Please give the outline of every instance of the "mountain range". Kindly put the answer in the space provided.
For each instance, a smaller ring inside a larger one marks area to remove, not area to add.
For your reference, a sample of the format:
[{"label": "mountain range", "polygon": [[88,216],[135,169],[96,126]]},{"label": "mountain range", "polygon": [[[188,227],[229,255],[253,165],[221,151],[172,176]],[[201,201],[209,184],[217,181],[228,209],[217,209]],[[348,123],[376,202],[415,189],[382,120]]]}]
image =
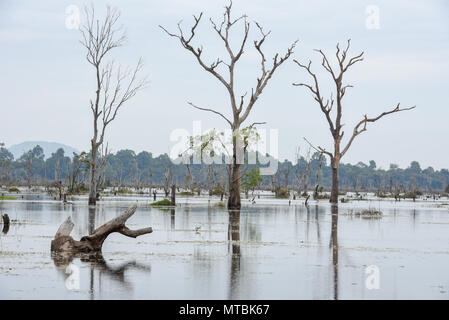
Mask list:
[{"label": "mountain range", "polygon": [[26,152],[32,149],[37,145],[41,146],[44,152],[46,159],[50,157],[52,153],[56,152],[60,148],[64,149],[65,155],[69,157],[73,157],[73,152],[80,153],[77,149],[58,142],[38,141],[27,141],[19,144],[13,145],[7,148],[14,156],[14,159],[18,159]]}]

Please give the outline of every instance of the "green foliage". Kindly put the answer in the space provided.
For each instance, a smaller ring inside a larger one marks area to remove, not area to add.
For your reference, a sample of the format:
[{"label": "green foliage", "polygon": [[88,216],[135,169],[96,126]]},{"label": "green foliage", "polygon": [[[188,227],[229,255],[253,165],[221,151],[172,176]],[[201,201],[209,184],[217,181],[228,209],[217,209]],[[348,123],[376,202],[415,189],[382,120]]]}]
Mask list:
[{"label": "green foliage", "polygon": [[263,180],[263,179],[260,174],[260,169],[252,168],[252,169],[244,174],[241,181],[242,186],[246,191],[251,190],[252,190],[258,186]]},{"label": "green foliage", "polygon": [[406,194],[401,195],[401,198],[408,199],[412,199],[417,197],[423,194],[422,193],[422,192],[418,190],[416,191],[411,191],[404,193]]},{"label": "green foliage", "polygon": [[124,188],[119,188],[116,192],[119,194],[133,194],[136,193],[131,190]]},{"label": "green foliage", "polygon": [[150,204],[152,206],[172,206],[172,205],[171,201],[167,199],[162,199],[164,200],[157,201]]},{"label": "green foliage", "polygon": [[222,186],[217,186],[213,189],[212,194],[212,195],[221,196],[221,194],[225,193],[224,192],[224,190]]},{"label": "green foliage", "polygon": [[178,194],[181,196],[194,196],[194,193],[193,192],[185,191]]},{"label": "green foliage", "polygon": [[290,194],[288,190],[283,188],[282,188],[275,190],[275,197],[278,198],[289,198]]},{"label": "green foliage", "polygon": [[315,197],[315,200],[328,199],[330,199],[330,195],[328,194],[319,194],[321,193],[317,194]]},{"label": "green foliage", "polygon": [[[427,192],[444,190],[449,194],[449,169],[436,170],[430,167],[423,170],[418,162],[414,161],[405,169],[393,164],[384,170],[372,161],[368,164],[361,163],[355,164],[341,163],[339,171],[339,182],[340,188],[353,191],[374,190],[388,195],[392,193],[403,193],[407,190],[417,189]],[[7,149],[0,147],[0,182],[5,185],[22,185],[26,181],[33,185],[42,184],[55,180],[55,168],[59,162],[59,177],[62,182],[67,185],[70,179],[70,192],[76,192],[77,185],[88,184],[91,154],[85,152],[75,155],[71,158],[65,155],[62,150],[58,150],[45,160],[41,148],[37,147],[24,153],[19,159],[15,160]],[[144,151],[137,154],[131,150],[121,150],[107,157],[105,172],[105,185],[110,186],[136,186],[138,182],[140,186],[159,185],[163,183],[166,164],[172,162],[166,153],[154,158],[151,153]],[[196,149],[190,153],[190,157],[194,154],[228,156],[219,147],[232,142],[231,137],[226,136],[221,132],[214,131],[200,137],[192,138]],[[279,168],[276,177],[277,185],[284,186],[286,181],[284,173],[291,169],[288,178],[290,185],[298,183],[295,173],[307,171],[307,160],[302,156],[294,165],[289,161],[279,162]],[[207,164],[192,164],[190,167],[193,179],[198,184],[204,184],[207,178]],[[247,127],[238,131],[236,135],[250,148],[257,139],[257,133],[254,128]],[[332,183],[332,171],[324,157],[318,184],[328,189]],[[184,163],[171,165],[174,181],[185,181],[186,171]],[[315,177],[318,166],[319,153],[311,155],[309,186],[316,185]],[[227,179],[227,164],[212,164],[213,169],[218,181]],[[243,164],[242,172],[249,171],[260,166]],[[259,185],[266,186],[271,184],[270,177],[264,177]],[[247,151],[245,157],[251,158],[256,153]],[[222,192],[216,192],[217,196]]]},{"label": "green foliage", "polygon": [[225,207],[225,203],[223,202],[219,202],[214,205],[217,207],[224,208]]}]

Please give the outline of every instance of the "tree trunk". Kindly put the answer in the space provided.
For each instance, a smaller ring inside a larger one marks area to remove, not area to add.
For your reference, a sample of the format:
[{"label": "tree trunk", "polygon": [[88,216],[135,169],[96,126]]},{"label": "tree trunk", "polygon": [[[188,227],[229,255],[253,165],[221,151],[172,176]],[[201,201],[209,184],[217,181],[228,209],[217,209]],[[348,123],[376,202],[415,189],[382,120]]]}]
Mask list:
[{"label": "tree trunk", "polygon": [[171,188],[171,205],[174,206],[176,205],[176,186],[174,183]]},{"label": "tree trunk", "polygon": [[241,206],[240,188],[241,170],[241,165],[243,161],[244,157],[244,152],[242,149],[243,145],[240,136],[236,132],[238,133],[239,127],[234,128],[233,142],[233,155],[230,175],[229,186],[228,210],[240,210]]},{"label": "tree trunk", "polygon": [[332,186],[330,200],[331,203],[338,203],[338,194],[339,190],[338,181],[338,166],[332,166]]},{"label": "tree trunk", "polygon": [[152,227],[135,230],[128,229],[125,224],[128,219],[135,213],[137,206],[133,205],[120,215],[94,230],[92,234],[87,236],[82,237],[79,242],[75,240],[69,235],[73,229],[74,225],[69,216],[59,228],[54,238],[51,243],[51,252],[67,252],[82,253],[101,252],[102,246],[105,240],[111,233],[116,232],[120,233],[126,236],[135,238],[138,236],[152,232]]},{"label": "tree trunk", "polygon": [[231,176],[231,181],[229,181],[230,185],[230,194],[228,200],[228,209],[233,210],[239,210],[241,207],[240,186],[241,164],[235,163],[234,163]]},{"label": "tree trunk", "polygon": [[97,196],[97,192],[96,169],[96,152],[97,152],[96,148],[92,142],[92,154],[90,166],[90,178],[89,193],[89,197],[88,204],[91,205],[96,205]]}]

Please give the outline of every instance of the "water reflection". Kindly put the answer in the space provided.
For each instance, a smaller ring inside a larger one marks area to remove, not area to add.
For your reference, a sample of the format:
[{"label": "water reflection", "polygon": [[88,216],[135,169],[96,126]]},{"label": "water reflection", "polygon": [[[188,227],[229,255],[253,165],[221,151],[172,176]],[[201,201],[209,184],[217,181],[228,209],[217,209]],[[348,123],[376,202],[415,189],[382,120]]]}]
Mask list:
[{"label": "water reflection", "polygon": [[[125,274],[128,269],[139,270],[146,272],[151,272],[151,266],[146,264],[138,263],[134,260],[126,261],[118,265],[113,266],[106,261],[101,253],[91,254],[75,253],[77,254],[69,253],[52,253],[51,257],[58,271],[62,274],[64,279],[68,277],[67,268],[72,263],[74,259],[80,259],[80,261],[89,265],[89,294],[91,299],[95,299],[97,294],[99,298],[102,294],[101,280],[105,277],[107,282],[110,280],[118,282],[121,288],[127,290],[132,290],[133,286],[132,282],[127,281]],[[98,275],[98,288],[95,287],[95,275]]]},{"label": "water reflection", "polygon": [[170,212],[171,226],[171,230],[175,230],[175,210],[173,207],[171,210],[170,208]]},{"label": "water reflection", "polygon": [[[316,225],[317,237],[318,243],[321,243],[320,234],[319,216],[318,211],[318,204],[316,204],[315,207],[315,217]],[[308,206],[307,207],[308,209]]]},{"label": "water reflection", "polygon": [[228,251],[231,256],[229,286],[228,299],[235,299],[238,291],[238,287],[240,268],[240,210],[229,210],[228,227],[228,244],[229,242]]},{"label": "water reflection", "polygon": [[330,247],[332,250],[332,254],[333,276],[333,299],[338,301],[338,274],[339,276],[338,269],[338,213],[338,205],[332,205],[331,210],[332,217],[331,220],[331,228]]},{"label": "water reflection", "polygon": [[95,227],[96,208],[95,206],[89,206],[88,213],[88,234],[90,235],[94,233]]},{"label": "water reflection", "polygon": [[[366,203],[340,204],[339,208],[315,203],[288,206],[262,205],[245,207],[240,211],[228,211],[217,206],[182,206],[164,211],[142,204],[130,222],[130,226],[137,227],[151,225],[156,229],[153,234],[134,239],[115,234],[105,244],[103,257],[76,256],[50,257],[50,242],[61,223],[70,215],[75,224],[72,236],[77,239],[92,232],[96,228],[127,209],[127,204],[108,204],[90,208],[85,203],[68,206],[58,203],[0,202],[0,212],[8,213],[12,219],[9,234],[0,236],[0,298],[72,298],[213,299],[331,299],[426,298],[447,299],[448,232],[449,218],[446,208],[393,207],[386,202],[379,205],[384,217],[375,221],[350,214],[375,205]],[[382,271],[382,290],[367,290],[365,286],[365,265],[377,265]],[[70,275],[64,271],[70,264],[80,267],[82,290],[69,291],[64,284]],[[152,272],[148,266],[146,261],[151,261]]]}]

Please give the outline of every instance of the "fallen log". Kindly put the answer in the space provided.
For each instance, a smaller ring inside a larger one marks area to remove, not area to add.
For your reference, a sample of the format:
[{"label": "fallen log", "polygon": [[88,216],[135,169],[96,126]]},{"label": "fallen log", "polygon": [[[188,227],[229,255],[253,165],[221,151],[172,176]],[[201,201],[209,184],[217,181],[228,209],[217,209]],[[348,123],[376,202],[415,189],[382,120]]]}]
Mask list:
[{"label": "fallen log", "polygon": [[128,219],[134,214],[137,208],[137,204],[130,207],[123,213],[119,216],[111,220],[98,228],[90,235],[82,237],[79,241],[74,240],[70,235],[70,234],[73,229],[74,225],[69,216],[61,225],[57,231],[54,238],[51,243],[51,252],[65,252],[84,253],[101,252],[103,243],[110,234],[115,232],[120,233],[126,236],[135,238],[141,235],[147,234],[153,232],[152,227],[135,230],[130,230],[125,224]]}]

